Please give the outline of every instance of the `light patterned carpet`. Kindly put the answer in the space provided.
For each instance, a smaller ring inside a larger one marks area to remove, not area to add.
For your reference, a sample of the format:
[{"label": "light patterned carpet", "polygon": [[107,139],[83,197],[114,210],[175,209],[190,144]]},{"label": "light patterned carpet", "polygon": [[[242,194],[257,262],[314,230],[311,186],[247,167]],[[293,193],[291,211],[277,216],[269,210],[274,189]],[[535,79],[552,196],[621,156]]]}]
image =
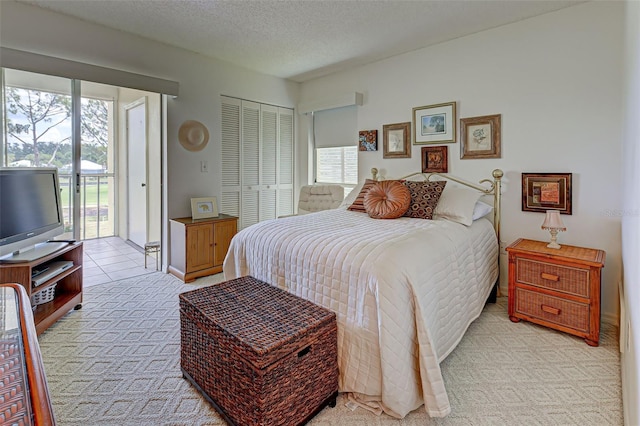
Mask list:
[{"label": "light patterned carpet", "polygon": [[[86,288],[83,308],[67,315],[39,337],[56,419],[59,425],[220,425],[224,423],[207,402],[182,378],[179,366],[179,326],[178,293],[220,281],[220,275],[199,280],[187,286],[170,275],[154,273],[149,275]],[[316,425],[622,425],[622,412],[619,353],[617,347],[617,329],[604,323],[599,348],[588,347],[581,339],[527,323],[513,324],[507,318],[506,299],[501,298],[497,304],[487,306],[479,319],[473,323],[458,347],[441,365],[453,412],[445,419],[429,419],[423,408],[411,413],[401,421],[384,415],[378,416],[359,408],[353,411],[345,406],[345,400],[341,395],[336,408],[326,408],[309,423]]]}]

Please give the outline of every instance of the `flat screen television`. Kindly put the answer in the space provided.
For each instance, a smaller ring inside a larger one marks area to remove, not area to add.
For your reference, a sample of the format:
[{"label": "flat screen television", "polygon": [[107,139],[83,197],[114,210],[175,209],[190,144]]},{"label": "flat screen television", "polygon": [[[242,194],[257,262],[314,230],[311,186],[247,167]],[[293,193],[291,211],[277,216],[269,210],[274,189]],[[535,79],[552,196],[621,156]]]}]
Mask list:
[{"label": "flat screen television", "polygon": [[65,243],[46,243],[51,239],[64,233],[64,223],[58,173],[57,168],[0,168],[0,262],[14,262],[31,261],[57,251]]}]

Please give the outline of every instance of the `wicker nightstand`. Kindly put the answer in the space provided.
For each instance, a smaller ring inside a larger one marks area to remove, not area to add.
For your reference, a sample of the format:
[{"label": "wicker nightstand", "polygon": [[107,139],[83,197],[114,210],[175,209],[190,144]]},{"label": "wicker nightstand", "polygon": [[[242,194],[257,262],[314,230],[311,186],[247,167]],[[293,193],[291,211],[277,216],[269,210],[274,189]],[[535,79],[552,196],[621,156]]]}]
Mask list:
[{"label": "wicker nightstand", "polygon": [[547,242],[518,239],[506,249],[509,255],[509,288],[508,313],[512,322],[525,320],[584,338],[586,343],[592,346],[598,346],[600,325],[600,297],[601,271],[605,261],[605,252],[601,250],[564,245],[559,249],[546,248]]}]

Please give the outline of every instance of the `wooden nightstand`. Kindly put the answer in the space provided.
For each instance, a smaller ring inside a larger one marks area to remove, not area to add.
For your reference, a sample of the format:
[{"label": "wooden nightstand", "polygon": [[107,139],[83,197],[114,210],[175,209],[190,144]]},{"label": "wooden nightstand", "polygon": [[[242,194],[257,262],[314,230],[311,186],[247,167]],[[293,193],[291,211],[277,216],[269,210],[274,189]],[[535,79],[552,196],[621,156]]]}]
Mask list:
[{"label": "wooden nightstand", "polygon": [[546,248],[547,242],[543,242],[524,239],[519,239],[506,248],[509,255],[509,267],[508,312],[511,321],[517,322],[525,320],[584,338],[586,343],[592,346],[598,346],[600,326],[600,297],[601,273],[605,260],[605,252],[601,250],[564,245],[559,249]]},{"label": "wooden nightstand", "polygon": [[194,219],[190,217],[170,219],[171,250],[170,263],[168,271],[185,282],[192,282],[197,278],[222,272],[224,260],[232,239],[237,231],[237,217],[221,214],[217,217],[206,219]]}]

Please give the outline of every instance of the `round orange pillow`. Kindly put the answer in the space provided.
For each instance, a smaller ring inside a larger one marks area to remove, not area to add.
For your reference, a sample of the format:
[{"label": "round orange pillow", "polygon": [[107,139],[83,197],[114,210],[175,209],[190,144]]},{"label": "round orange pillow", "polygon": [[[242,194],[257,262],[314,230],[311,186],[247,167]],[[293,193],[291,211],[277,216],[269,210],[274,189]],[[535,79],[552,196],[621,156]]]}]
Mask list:
[{"label": "round orange pillow", "polygon": [[410,206],[411,198],[408,188],[399,181],[390,180],[388,181],[380,181],[373,185],[366,194],[364,198],[364,207],[369,216],[375,219],[394,219],[403,216]]}]

